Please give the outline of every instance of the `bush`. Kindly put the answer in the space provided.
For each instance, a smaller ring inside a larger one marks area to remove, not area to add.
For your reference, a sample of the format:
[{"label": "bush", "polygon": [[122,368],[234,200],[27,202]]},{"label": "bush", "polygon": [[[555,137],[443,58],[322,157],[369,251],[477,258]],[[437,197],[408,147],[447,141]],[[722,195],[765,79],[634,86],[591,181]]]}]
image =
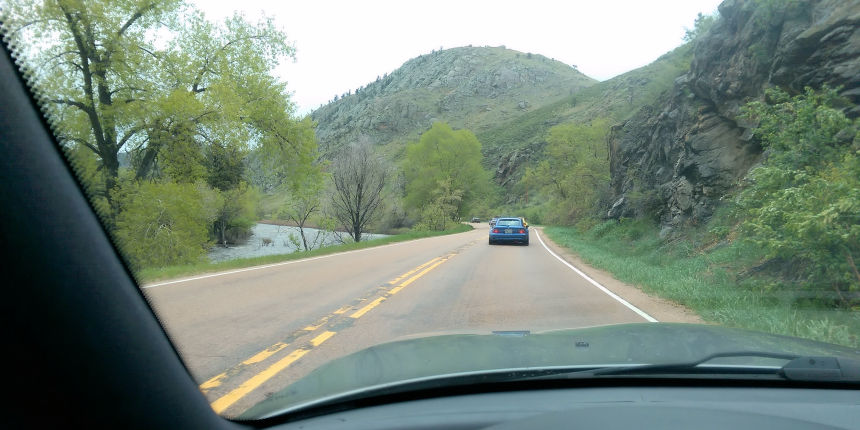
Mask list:
[{"label": "bush", "polygon": [[137,269],[198,262],[204,256],[209,245],[209,227],[214,218],[214,209],[206,206],[205,202],[211,202],[207,195],[207,188],[203,185],[168,183],[146,183],[126,185],[119,198],[120,211],[117,218],[116,237],[123,252],[133,267]]},{"label": "bush", "polygon": [[215,206],[215,218],[211,224],[211,238],[220,244],[235,244],[248,238],[257,219],[257,208],[261,198],[254,188],[250,187],[242,181],[237,188],[222,191],[210,190],[217,195],[213,201],[217,202]]},{"label": "bush", "polygon": [[450,178],[437,180],[437,188],[431,192],[433,200],[425,205],[421,211],[420,220],[414,227],[415,230],[422,231],[440,231],[449,230],[455,227],[459,216],[457,208],[462,200],[463,191],[453,188],[452,182]]},{"label": "bush", "polygon": [[745,119],[759,124],[753,131],[767,151],[767,158],[761,166],[751,171],[745,187],[737,199],[742,229],[747,239],[764,249],[768,258],[788,262],[790,282],[772,285],[771,288],[799,288],[821,301],[844,306],[860,305],[860,275],[857,268],[857,260],[860,256],[860,159],[859,119],[851,120],[837,107],[846,105],[833,89],[825,88],[818,93],[808,88],[804,94],[792,97],[778,89],[767,91],[769,103],[755,102],[749,104],[742,110]]}]

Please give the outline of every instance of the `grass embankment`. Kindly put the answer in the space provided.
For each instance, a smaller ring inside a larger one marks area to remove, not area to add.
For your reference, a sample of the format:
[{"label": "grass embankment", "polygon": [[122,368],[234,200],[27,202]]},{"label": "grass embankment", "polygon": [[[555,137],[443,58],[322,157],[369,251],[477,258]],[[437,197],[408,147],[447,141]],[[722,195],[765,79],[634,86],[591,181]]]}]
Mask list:
[{"label": "grass embankment", "polygon": [[706,321],[722,325],[806,338],[860,348],[860,311],[832,309],[802,298],[803,291],[780,292],[773,288],[773,279],[763,279],[752,274],[750,269],[761,263],[760,254],[753,246],[739,241],[721,241],[709,242],[708,234],[703,230],[686,238],[667,241],[659,238],[658,228],[649,222],[625,220],[621,222],[610,221],[582,232],[575,227],[547,227],[543,230],[552,240],[576,253],[590,265],[608,271],[621,281],[639,286],[644,291],[673,301],[689,308],[700,315]]},{"label": "grass embankment", "polygon": [[265,256],[224,261],[215,263],[206,261],[195,264],[180,265],[157,268],[148,268],[140,270],[136,274],[138,281],[142,284],[169,279],[212,272],[216,272],[301,259],[342,252],[374,247],[394,243],[430,237],[459,233],[469,231],[474,228],[467,224],[459,224],[455,229],[440,231],[410,231],[405,233],[354,243],[348,243],[320,248],[309,251],[303,251],[286,254]]}]

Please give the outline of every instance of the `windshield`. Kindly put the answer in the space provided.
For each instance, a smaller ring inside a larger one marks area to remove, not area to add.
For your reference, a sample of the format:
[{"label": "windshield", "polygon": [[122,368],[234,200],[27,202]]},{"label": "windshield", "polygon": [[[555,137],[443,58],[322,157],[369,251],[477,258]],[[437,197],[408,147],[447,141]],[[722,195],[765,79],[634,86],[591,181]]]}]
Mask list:
[{"label": "windshield", "polygon": [[761,357],[857,356],[860,340],[860,95],[856,73],[859,0],[597,2],[438,2],[420,7],[394,2],[279,2],[0,0],[0,27],[63,152],[124,259],[212,408],[222,416],[254,419],[310,401],[395,381],[501,369],[672,364],[732,353],[730,365],[761,366]]}]

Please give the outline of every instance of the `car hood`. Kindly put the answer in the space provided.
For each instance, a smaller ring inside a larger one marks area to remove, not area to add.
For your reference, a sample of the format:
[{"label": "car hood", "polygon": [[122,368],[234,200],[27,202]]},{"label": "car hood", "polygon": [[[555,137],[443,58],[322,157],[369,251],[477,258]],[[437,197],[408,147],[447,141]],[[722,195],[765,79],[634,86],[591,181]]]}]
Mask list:
[{"label": "car hood", "polygon": [[804,339],[708,325],[665,323],[637,323],[550,331],[538,333],[518,332],[495,332],[491,334],[454,334],[407,339],[374,346],[332,361],[318,368],[305,377],[247,411],[242,417],[254,418],[306,402],[342,393],[396,382],[442,375],[493,370],[567,366],[661,364],[696,361],[712,354],[740,351],[754,351],[811,356],[835,356],[860,360],[860,350]]}]

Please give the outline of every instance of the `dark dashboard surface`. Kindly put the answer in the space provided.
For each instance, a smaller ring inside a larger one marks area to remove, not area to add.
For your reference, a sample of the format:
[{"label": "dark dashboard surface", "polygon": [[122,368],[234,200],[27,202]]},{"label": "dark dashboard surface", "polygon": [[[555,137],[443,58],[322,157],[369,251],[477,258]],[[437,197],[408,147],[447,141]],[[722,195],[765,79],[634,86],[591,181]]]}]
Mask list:
[{"label": "dark dashboard surface", "polygon": [[616,430],[643,429],[811,429],[860,429],[860,392],[852,390],[776,388],[710,387],[601,387],[585,388],[519,391],[466,395],[410,401],[351,410],[283,424],[278,429],[405,429],[450,428],[472,429],[555,428]]}]

